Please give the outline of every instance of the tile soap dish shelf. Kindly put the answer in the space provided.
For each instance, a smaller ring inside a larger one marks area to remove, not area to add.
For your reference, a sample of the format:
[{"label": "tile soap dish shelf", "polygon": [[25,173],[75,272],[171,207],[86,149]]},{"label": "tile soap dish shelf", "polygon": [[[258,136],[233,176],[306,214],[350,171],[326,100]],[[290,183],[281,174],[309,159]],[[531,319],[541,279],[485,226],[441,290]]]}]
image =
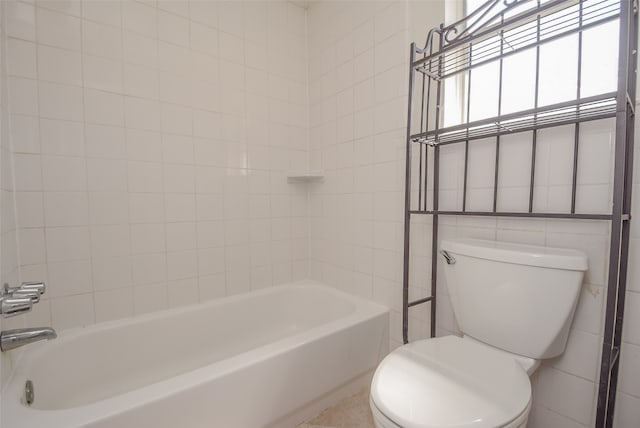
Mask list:
[{"label": "tile soap dish shelf", "polygon": [[287,181],[290,183],[318,183],[324,181],[324,171],[320,170],[312,170],[310,171],[289,171],[287,174]]}]

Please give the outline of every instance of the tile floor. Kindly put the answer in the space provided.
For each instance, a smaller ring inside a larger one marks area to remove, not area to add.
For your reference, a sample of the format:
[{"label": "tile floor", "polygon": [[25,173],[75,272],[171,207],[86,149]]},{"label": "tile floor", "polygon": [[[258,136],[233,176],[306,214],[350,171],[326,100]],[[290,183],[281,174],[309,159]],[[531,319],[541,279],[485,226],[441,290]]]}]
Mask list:
[{"label": "tile floor", "polygon": [[310,420],[298,426],[297,428],[374,428],[373,418],[369,406],[369,389],[367,386],[354,395],[343,400],[332,407],[325,410],[319,415]]}]

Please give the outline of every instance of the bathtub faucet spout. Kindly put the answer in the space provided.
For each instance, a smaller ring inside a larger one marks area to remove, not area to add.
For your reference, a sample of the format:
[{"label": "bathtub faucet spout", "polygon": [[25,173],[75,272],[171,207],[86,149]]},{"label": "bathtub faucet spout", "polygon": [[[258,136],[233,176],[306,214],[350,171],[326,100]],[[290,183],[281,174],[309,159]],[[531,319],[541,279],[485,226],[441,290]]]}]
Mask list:
[{"label": "bathtub faucet spout", "polygon": [[4,352],[10,350],[38,341],[46,339],[49,340],[56,338],[57,335],[54,329],[47,327],[40,328],[31,328],[8,330],[0,332],[0,351]]}]

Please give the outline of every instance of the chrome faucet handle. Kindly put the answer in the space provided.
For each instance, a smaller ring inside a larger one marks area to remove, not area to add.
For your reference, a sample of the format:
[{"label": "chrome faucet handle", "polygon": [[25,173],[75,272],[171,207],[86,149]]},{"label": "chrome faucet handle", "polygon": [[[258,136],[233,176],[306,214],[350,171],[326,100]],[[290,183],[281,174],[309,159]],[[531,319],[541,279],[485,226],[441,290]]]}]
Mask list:
[{"label": "chrome faucet handle", "polygon": [[0,293],[0,297],[3,296],[12,296],[18,293],[22,294],[31,293],[35,293],[39,296],[45,293],[46,287],[44,282],[24,282],[18,287],[10,287],[6,282],[4,285]]},{"label": "chrome faucet handle", "polygon": [[28,312],[32,309],[33,304],[38,303],[41,295],[45,293],[45,284],[42,282],[24,282],[18,287],[10,287],[6,282],[0,291],[0,312],[5,318],[22,314]]},{"label": "chrome faucet handle", "polygon": [[30,297],[4,297],[0,299],[0,313],[6,318],[22,314],[27,312],[31,310],[34,302]]},{"label": "chrome faucet handle", "polygon": [[11,294],[12,299],[13,298],[27,298],[31,299],[34,304],[39,302],[40,300],[41,293],[37,290],[36,289],[30,290],[32,289],[25,289],[19,288]]},{"label": "chrome faucet handle", "polygon": [[45,293],[46,287],[44,282],[24,282],[20,285],[19,290],[32,291],[37,291],[39,295],[43,295]]},{"label": "chrome faucet handle", "polygon": [[14,292],[18,290],[20,288],[18,287],[10,287],[8,283],[4,283],[4,284],[0,292],[0,297],[12,296]]}]

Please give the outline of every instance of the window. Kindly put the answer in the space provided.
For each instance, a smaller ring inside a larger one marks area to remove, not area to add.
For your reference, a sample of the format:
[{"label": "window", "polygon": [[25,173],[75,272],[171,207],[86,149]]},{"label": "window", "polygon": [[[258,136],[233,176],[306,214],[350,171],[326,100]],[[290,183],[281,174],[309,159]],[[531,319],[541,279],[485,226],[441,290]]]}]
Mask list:
[{"label": "window", "polygon": [[[500,61],[492,61],[450,78],[445,83],[445,111],[444,126],[454,125],[464,121],[474,121],[537,107],[544,106],[615,91],[617,82],[618,21],[614,20],[583,30],[581,39],[578,32],[540,45],[539,54],[535,46],[504,58],[502,65],[502,87],[500,87]],[[566,21],[578,25],[582,7],[582,22],[585,27],[608,14],[615,14],[619,3],[615,0],[587,0],[564,11],[562,17],[540,18],[541,39],[552,38]],[[533,21],[528,25],[504,32],[502,48],[505,52],[517,48],[526,38],[535,37],[537,22]],[[470,56],[480,62],[499,56],[500,50],[500,37],[496,36],[472,45]],[[482,7],[487,8],[486,0],[464,0],[467,14]],[[535,2],[531,1],[511,10],[505,17],[520,13]],[[491,9],[486,17],[495,16],[500,10]],[[538,82],[538,92],[536,98],[536,73]],[[503,2],[494,2],[498,6],[503,6]],[[578,78],[580,74],[580,86],[578,90]]]}]

